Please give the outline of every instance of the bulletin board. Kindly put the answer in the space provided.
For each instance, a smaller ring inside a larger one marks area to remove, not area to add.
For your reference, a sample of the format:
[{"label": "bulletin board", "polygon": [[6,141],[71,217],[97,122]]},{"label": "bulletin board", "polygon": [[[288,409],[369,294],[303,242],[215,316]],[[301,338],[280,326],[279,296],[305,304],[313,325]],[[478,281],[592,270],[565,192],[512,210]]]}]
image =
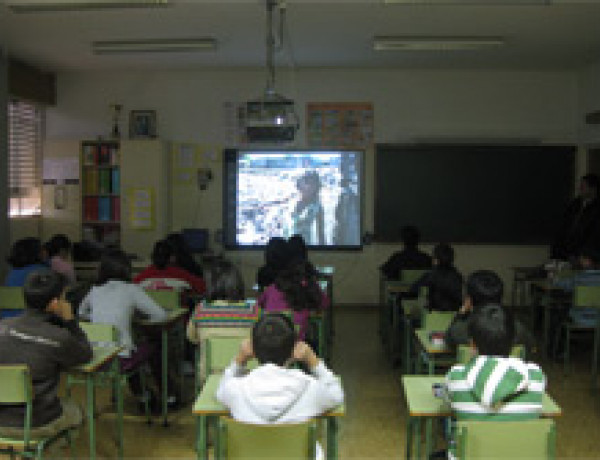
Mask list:
[{"label": "bulletin board", "polygon": [[341,103],[308,103],[306,108],[307,118],[307,142],[308,146],[325,147],[366,147],[373,143],[373,107],[371,103]]}]

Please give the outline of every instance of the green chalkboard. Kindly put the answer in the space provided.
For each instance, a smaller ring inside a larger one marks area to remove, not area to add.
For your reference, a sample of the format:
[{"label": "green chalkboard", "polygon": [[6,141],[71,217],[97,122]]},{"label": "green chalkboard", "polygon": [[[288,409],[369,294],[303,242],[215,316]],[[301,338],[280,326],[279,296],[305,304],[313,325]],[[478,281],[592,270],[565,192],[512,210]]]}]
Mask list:
[{"label": "green chalkboard", "polygon": [[375,241],[399,241],[399,228],[408,224],[416,225],[421,231],[423,241],[432,242],[440,241],[472,243],[543,244],[551,242],[557,225],[566,206],[573,194],[576,150],[574,146],[437,145],[377,145],[376,150],[375,222]]}]

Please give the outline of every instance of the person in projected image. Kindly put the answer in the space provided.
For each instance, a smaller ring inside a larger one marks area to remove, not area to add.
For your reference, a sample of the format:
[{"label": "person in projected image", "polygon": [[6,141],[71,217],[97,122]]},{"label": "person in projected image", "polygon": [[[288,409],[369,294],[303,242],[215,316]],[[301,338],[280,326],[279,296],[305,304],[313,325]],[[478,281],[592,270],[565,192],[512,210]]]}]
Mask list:
[{"label": "person in projected image", "polygon": [[359,196],[354,191],[355,184],[348,177],[342,177],[340,182],[341,192],[335,210],[335,228],[334,243],[341,245],[356,245],[360,244],[359,224],[360,220]]},{"label": "person in projected image", "polygon": [[291,234],[298,234],[302,236],[308,245],[320,245],[325,244],[324,231],[324,212],[320,197],[321,181],[317,172],[313,170],[306,172],[296,180],[296,187],[300,195],[299,199],[291,213],[292,227]]}]

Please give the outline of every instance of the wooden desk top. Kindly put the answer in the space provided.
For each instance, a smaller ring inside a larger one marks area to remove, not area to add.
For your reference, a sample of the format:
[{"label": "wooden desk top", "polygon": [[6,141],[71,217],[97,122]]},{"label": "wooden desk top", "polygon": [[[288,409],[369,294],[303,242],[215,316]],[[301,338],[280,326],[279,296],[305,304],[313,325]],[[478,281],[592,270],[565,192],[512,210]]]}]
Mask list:
[{"label": "wooden desk top", "polygon": [[429,337],[431,331],[423,329],[418,329],[414,331],[422,348],[429,354],[447,354],[453,352],[445,343],[439,346],[433,345]]},{"label": "wooden desk top", "polygon": [[[402,382],[407,403],[409,415],[415,417],[446,417],[452,415],[452,411],[448,402],[433,395],[432,386],[435,383],[444,383],[446,379],[442,376],[407,375],[402,377]],[[543,397],[542,408],[542,416],[547,417],[557,417],[563,414],[561,409],[551,397],[546,392]]]},{"label": "wooden desk top", "polygon": [[88,363],[75,367],[73,370],[84,373],[93,373],[108,363],[117,356],[122,349],[122,347],[118,345],[107,345],[105,346],[93,346],[93,357]]},{"label": "wooden desk top", "polygon": [[[229,410],[216,399],[216,394],[221,378],[221,374],[212,374],[208,376],[205,384],[197,398],[192,409],[192,413],[196,415],[225,415],[229,414]],[[345,404],[343,404],[322,415],[326,417],[336,417],[345,415]]]}]

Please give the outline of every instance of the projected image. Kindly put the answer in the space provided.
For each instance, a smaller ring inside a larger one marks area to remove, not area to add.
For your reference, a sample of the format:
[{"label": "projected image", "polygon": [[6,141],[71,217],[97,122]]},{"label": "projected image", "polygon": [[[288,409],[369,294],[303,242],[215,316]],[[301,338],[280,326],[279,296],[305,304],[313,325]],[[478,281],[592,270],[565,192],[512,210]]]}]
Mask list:
[{"label": "projected image", "polygon": [[236,239],[238,245],[265,245],[272,236],[288,237],[294,234],[301,234],[309,245],[328,246],[360,246],[360,152],[260,152],[241,152],[238,158],[236,218]]}]

